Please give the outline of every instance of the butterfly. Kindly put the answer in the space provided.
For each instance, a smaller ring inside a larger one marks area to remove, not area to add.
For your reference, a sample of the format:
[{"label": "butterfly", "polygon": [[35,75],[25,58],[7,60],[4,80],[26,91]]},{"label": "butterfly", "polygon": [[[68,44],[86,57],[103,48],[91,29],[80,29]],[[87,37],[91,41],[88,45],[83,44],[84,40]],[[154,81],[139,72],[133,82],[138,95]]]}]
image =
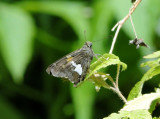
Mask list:
[{"label": "butterfly", "polygon": [[90,67],[90,64],[93,58],[94,54],[93,50],[92,49],[92,42],[87,41],[83,46],[83,47],[63,57],[57,61],[51,64],[46,70],[47,73],[55,77],[66,78],[76,86],[78,83],[84,80],[87,73]]}]

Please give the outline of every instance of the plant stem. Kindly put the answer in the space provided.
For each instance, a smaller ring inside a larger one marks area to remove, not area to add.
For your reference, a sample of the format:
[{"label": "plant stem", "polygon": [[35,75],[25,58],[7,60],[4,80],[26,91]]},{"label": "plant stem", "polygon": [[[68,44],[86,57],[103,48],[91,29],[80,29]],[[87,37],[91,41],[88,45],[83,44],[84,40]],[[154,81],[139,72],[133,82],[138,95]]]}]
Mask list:
[{"label": "plant stem", "polygon": [[116,80],[116,85],[118,88],[118,82],[120,71],[120,65],[118,63],[117,67],[117,71]]},{"label": "plant stem", "polygon": [[[116,41],[117,38],[120,30],[123,25],[128,19],[129,18],[131,19],[131,23],[136,37],[137,39],[137,36],[133,23],[131,16],[132,14],[135,10],[142,0],[136,0],[130,9],[128,14],[121,20],[112,28],[112,32],[113,31],[117,28],[117,29],[114,36],[111,47],[109,53],[110,54],[112,54]],[[118,82],[120,70],[120,65],[118,65],[117,68],[116,82],[115,82],[111,79],[109,78],[112,83],[114,87],[110,87],[110,89],[117,93],[117,94],[124,102],[125,104],[127,101],[125,97],[124,97],[119,89]]]},{"label": "plant stem", "polygon": [[127,101],[125,97],[124,97],[118,87],[117,89],[116,87],[114,88],[112,87],[111,89],[115,92],[116,92],[118,96],[122,99],[124,103],[127,103]]}]

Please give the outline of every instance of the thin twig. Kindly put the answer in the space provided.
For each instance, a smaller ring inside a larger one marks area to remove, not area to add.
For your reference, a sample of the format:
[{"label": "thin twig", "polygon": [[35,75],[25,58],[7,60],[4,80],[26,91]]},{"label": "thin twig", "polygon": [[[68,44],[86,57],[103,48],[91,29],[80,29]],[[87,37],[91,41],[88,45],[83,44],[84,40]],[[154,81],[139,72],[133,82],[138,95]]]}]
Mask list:
[{"label": "thin twig", "polygon": [[109,52],[109,54],[112,54],[112,52],[114,48],[117,37],[121,27],[121,25],[118,25],[118,27],[116,31],[115,35],[112,42],[111,48]]},{"label": "thin twig", "polygon": [[111,47],[109,53],[112,54],[113,50],[117,37],[120,30],[120,29],[124,23],[125,23],[135,10],[142,0],[136,0],[135,2],[130,9],[128,14],[121,20],[112,28],[112,32],[113,31],[117,28],[116,32],[113,39]]},{"label": "thin twig", "polygon": [[112,90],[117,93],[117,94],[123,101],[125,104],[127,101],[125,97],[124,97],[119,89],[118,82],[120,70],[120,65],[118,63],[117,67],[117,71],[116,80],[116,85],[113,86],[115,87],[111,87]]},{"label": "thin twig", "polygon": [[130,19],[134,33],[136,38],[138,38],[136,32],[132,19],[132,18],[130,14]]}]

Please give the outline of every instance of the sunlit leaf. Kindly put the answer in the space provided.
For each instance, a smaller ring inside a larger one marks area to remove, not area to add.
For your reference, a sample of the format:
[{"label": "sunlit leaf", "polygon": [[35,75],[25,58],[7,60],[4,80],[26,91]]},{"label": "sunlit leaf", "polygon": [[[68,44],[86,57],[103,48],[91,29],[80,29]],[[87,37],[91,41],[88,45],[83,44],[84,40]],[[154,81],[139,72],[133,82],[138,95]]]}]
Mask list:
[{"label": "sunlit leaf", "polygon": [[144,81],[140,81],[138,82],[137,82],[130,92],[127,100],[129,101],[132,100],[137,97],[143,95],[141,93],[143,86]]},{"label": "sunlit leaf", "polygon": [[112,114],[107,117],[103,118],[104,119],[152,119],[151,115],[150,114],[147,110],[136,110],[132,111],[128,112],[130,111],[121,111],[119,114],[115,113]]},{"label": "sunlit leaf", "polygon": [[160,93],[151,93],[149,94],[145,94],[137,98],[135,98],[135,99],[128,102],[126,104],[121,110],[122,111],[128,111],[139,110],[146,109],[144,110],[149,110],[150,108],[151,103],[155,100],[160,98]]},{"label": "sunlit leaf", "polygon": [[160,51],[157,51],[153,53],[146,56],[143,57],[145,58],[156,58],[160,57]]},{"label": "sunlit leaf", "polygon": [[144,63],[141,64],[141,67],[143,67],[147,66],[152,67],[160,65],[160,59],[159,59],[152,61],[148,61]]},{"label": "sunlit leaf", "polygon": [[15,82],[20,82],[23,78],[24,73],[27,66],[31,58],[32,54],[32,46],[33,42],[34,28],[32,19],[30,15],[21,9],[17,7],[6,4],[4,4],[0,3],[0,46],[2,55],[7,66],[10,72],[13,77]]},{"label": "sunlit leaf", "polygon": [[152,61],[148,61],[144,63],[141,64],[142,67],[147,66],[151,67],[160,65],[160,58],[157,57],[160,57],[160,51],[156,51],[158,52],[155,52],[146,56],[143,57],[146,58],[159,58]]},{"label": "sunlit leaf", "polygon": [[153,117],[153,119],[160,119],[160,117]]},{"label": "sunlit leaf", "polygon": [[[160,98],[157,99],[154,100],[154,102],[153,100],[150,106],[149,112],[152,113],[153,113],[153,111],[157,108],[157,104],[159,104],[160,102]],[[158,91],[157,93],[159,93]]]}]

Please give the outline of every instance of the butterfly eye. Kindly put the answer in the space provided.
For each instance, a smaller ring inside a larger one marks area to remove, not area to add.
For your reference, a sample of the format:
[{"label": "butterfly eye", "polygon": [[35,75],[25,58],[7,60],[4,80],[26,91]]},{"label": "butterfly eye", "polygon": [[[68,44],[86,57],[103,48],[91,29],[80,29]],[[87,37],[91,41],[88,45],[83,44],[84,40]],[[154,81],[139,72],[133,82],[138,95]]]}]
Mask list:
[{"label": "butterfly eye", "polygon": [[92,43],[90,43],[90,47],[92,47]]},{"label": "butterfly eye", "polygon": [[87,41],[85,44],[85,46],[91,48],[92,46],[92,42]]},{"label": "butterfly eye", "polygon": [[88,43],[88,47],[92,47],[92,43],[90,43],[92,42]]}]

